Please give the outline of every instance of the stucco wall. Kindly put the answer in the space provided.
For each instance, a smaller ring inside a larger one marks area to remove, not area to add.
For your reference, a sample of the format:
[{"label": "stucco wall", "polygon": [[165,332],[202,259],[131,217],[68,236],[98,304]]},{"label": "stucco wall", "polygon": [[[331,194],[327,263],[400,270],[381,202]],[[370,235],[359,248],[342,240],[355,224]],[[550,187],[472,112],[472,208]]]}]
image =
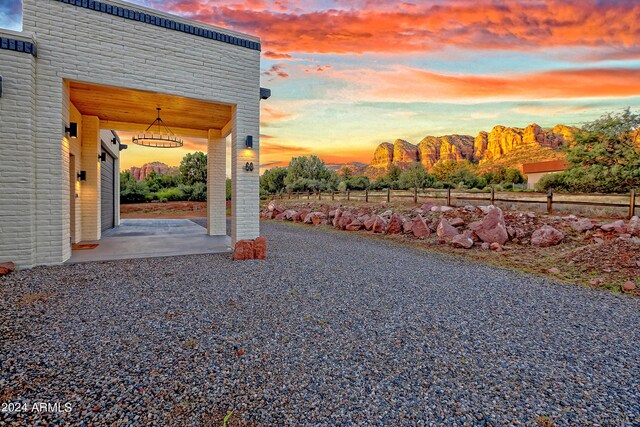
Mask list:
[{"label": "stucco wall", "polygon": [[[0,70],[5,75],[21,76],[22,99],[16,99],[21,108],[15,115],[20,124],[17,128],[5,119],[10,105],[4,97],[0,101],[3,126],[14,131],[1,132],[0,147],[11,146],[11,156],[2,156],[0,168],[4,180],[6,170],[20,169],[12,181],[1,185],[2,197],[20,187],[24,212],[30,206],[32,218],[22,217],[11,206],[6,213],[7,218],[15,220],[15,235],[19,235],[21,252],[17,251],[16,242],[3,233],[0,243],[0,259],[14,259],[22,266],[61,263],[70,256],[69,168],[69,149],[63,134],[63,126],[69,122],[69,91],[65,81],[77,81],[163,93],[235,105],[234,124],[232,131],[232,177],[235,183],[232,234],[235,239],[256,238],[259,232],[258,215],[258,167],[251,173],[244,172],[244,166],[247,160],[259,165],[259,72],[260,52],[254,48],[240,46],[76,6],[56,0],[24,0],[23,28],[25,33],[33,33],[37,43],[37,60],[27,54],[0,50]],[[207,29],[237,36],[237,33],[142,8],[125,2],[111,0],[101,3],[138,11]],[[244,150],[246,135],[253,135],[255,150]],[[19,156],[15,151],[15,138],[25,140]],[[35,78],[37,113],[28,94],[35,87]],[[258,38],[242,35],[244,40],[258,42]],[[24,136],[30,125],[34,131],[34,136]],[[29,116],[36,118],[34,123],[24,119]]]}]

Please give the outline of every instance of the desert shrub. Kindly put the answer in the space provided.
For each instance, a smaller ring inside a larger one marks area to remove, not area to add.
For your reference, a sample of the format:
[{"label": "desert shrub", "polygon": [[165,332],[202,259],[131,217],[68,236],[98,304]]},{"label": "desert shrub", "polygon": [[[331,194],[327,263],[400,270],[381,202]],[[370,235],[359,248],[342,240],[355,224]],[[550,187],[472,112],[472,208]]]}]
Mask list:
[{"label": "desert shrub", "polygon": [[159,191],[155,193],[157,200],[174,201],[180,201],[185,200],[185,194],[181,189],[177,188],[171,188],[165,189]]},{"label": "desert shrub", "polygon": [[231,200],[232,196],[232,180],[229,178],[227,178],[226,181],[226,200]]}]

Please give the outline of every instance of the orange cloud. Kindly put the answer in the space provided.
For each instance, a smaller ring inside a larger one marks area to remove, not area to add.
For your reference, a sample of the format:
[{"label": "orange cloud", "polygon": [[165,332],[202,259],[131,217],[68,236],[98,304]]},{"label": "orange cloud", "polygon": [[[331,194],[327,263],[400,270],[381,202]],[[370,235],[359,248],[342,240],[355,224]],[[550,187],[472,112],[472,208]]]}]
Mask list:
[{"label": "orange cloud", "polygon": [[517,50],[575,46],[608,47],[616,49],[637,46],[640,38],[640,6],[639,2],[585,0],[581,1],[549,0],[506,2],[499,0],[460,0],[447,3],[433,0],[413,4],[364,1],[342,1],[343,9],[316,10],[304,9],[300,5],[278,2],[278,7],[271,9],[263,2],[246,2],[199,0],[155,0],[155,5],[175,13],[186,15],[194,19],[232,27],[238,30],[260,35],[265,48],[278,53],[302,52],[325,53],[409,53],[440,49],[449,46],[477,49],[506,49]]},{"label": "orange cloud", "polygon": [[262,72],[262,76],[263,75],[271,77],[273,78],[268,81],[272,81],[279,77],[280,78],[288,78],[289,74],[285,71],[285,67],[286,68],[284,64],[275,64],[268,70]]},{"label": "orange cloud", "polygon": [[292,55],[280,53],[269,51],[262,53],[262,56],[269,59],[292,59]]},{"label": "orange cloud", "polygon": [[295,114],[288,113],[277,109],[277,108],[263,104],[261,106],[261,123],[266,124],[290,120],[296,117]]},{"label": "orange cloud", "polygon": [[439,74],[412,68],[401,67],[388,71],[357,70],[333,73],[333,77],[350,82],[357,86],[360,99],[410,101],[445,101],[525,99],[554,99],[600,97],[624,97],[640,95],[640,74],[637,70],[620,68],[600,69],[558,70],[534,73],[503,75],[470,75],[466,74],[452,75]]}]

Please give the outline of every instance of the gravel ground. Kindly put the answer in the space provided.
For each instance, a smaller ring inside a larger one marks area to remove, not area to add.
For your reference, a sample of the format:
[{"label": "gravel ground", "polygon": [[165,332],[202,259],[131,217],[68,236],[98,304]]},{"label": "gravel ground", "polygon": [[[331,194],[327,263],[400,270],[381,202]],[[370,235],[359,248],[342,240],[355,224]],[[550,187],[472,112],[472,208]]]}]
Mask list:
[{"label": "gravel ground", "polygon": [[[132,425],[219,426],[223,416],[233,409],[230,426],[295,426],[404,425],[465,426],[477,425],[640,426],[640,300],[563,284],[354,235],[285,224],[263,223],[262,228],[270,243],[269,261],[231,262],[229,255],[208,255],[37,268],[0,279],[0,402],[27,403],[27,412],[0,414],[0,425]],[[33,402],[71,403],[70,412],[40,413],[32,410]]]}]

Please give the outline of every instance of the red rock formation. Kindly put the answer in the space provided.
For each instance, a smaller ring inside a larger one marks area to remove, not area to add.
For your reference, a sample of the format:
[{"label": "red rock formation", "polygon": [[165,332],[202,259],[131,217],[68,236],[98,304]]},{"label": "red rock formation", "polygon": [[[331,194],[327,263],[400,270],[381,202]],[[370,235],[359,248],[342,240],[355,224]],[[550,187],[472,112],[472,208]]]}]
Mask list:
[{"label": "red rock formation", "polygon": [[393,156],[392,160],[395,165],[401,168],[405,168],[415,162],[420,160],[418,148],[417,146],[404,140],[398,139],[394,142],[393,149]]},{"label": "red rock formation", "polygon": [[393,144],[385,142],[379,145],[376,149],[370,166],[376,168],[388,169],[392,162],[393,162],[394,148]]},{"label": "red rock formation", "polygon": [[440,137],[427,136],[418,144],[421,162],[425,169],[430,170],[436,162],[442,159],[447,160],[472,160],[474,156],[474,141],[473,137],[466,135],[448,135]]},{"label": "red rock formation", "polygon": [[159,174],[165,174],[171,171],[173,169],[164,163],[160,162],[153,162],[142,165],[141,167],[131,167],[130,171],[134,178],[139,181],[144,180],[146,176],[150,174],[152,170]]}]

